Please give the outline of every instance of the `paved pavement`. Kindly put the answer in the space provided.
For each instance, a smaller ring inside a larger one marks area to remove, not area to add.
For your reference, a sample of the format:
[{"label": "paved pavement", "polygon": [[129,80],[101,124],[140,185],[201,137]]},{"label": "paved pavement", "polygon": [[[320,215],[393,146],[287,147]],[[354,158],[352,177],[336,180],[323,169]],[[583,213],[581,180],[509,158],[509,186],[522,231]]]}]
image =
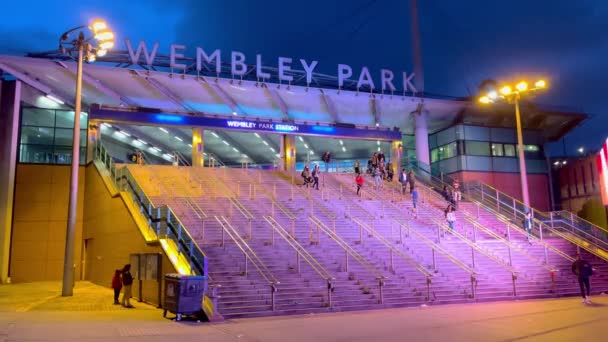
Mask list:
[{"label": "paved pavement", "polygon": [[232,320],[215,324],[188,322],[176,322],[162,318],[162,311],[146,304],[134,302],[136,309],[126,309],[112,305],[112,294],[110,289],[83,282],[77,284],[74,297],[59,297],[61,285],[55,282],[0,285],[0,341],[163,341],[179,339],[179,342],[196,341],[315,341],[525,341],[606,341],[608,334],[608,296],[595,297],[593,305],[583,305],[578,298],[456,305],[295,316]]}]

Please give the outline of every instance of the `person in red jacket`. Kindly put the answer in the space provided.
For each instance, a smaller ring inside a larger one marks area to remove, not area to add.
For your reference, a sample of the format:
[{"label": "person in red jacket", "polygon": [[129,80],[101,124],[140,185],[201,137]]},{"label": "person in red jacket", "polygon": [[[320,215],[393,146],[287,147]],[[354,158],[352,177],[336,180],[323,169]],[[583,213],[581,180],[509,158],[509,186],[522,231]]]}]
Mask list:
[{"label": "person in red jacket", "polygon": [[360,191],[362,186],[363,186],[364,182],[364,180],[361,174],[359,173],[358,173],[355,179],[355,180],[357,187],[357,195],[360,195]]},{"label": "person in red jacket", "polygon": [[112,287],[114,291],[114,305],[118,305],[120,304],[119,300],[119,296],[122,288],[122,281],[121,277],[122,271],[118,269],[117,269],[112,279]]}]

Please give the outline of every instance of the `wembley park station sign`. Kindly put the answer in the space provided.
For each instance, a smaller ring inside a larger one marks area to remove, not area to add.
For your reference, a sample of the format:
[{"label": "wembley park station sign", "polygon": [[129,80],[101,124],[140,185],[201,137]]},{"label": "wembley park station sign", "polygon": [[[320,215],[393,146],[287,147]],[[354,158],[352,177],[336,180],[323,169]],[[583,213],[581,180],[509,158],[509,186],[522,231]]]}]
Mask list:
[{"label": "wembley park station sign", "polygon": [[[268,80],[273,77],[282,82],[293,82],[293,76],[290,72],[299,68],[305,73],[307,85],[312,82],[313,73],[319,63],[315,60],[309,61],[299,58],[299,63],[288,57],[278,57],[276,71],[276,75],[271,75],[268,68],[264,70],[261,53],[255,55],[255,74],[258,79]],[[356,85],[357,89],[364,87],[374,90],[378,88],[374,82],[368,67],[362,67],[357,77],[353,75],[353,68],[346,64],[337,64],[337,86],[341,88],[346,80],[357,80]],[[146,43],[141,40],[135,49],[130,40],[126,38],[125,42],[132,64],[139,64],[144,63],[149,66],[153,66],[160,45],[157,41],[150,50]],[[215,71],[219,76],[221,72],[222,60],[222,54],[219,48],[209,53],[200,47],[196,47],[196,69],[199,73],[203,67],[203,62],[215,66]],[[230,68],[232,77],[242,77],[248,72],[247,59],[244,53],[237,51],[230,51]],[[186,45],[172,44],[170,48],[170,68],[177,70],[185,70],[188,66],[182,62],[185,57]],[[381,69],[379,74],[380,86],[381,91],[395,91],[396,76],[392,70]],[[417,92],[413,84],[414,73],[402,72],[399,78],[402,85],[403,91]]]}]

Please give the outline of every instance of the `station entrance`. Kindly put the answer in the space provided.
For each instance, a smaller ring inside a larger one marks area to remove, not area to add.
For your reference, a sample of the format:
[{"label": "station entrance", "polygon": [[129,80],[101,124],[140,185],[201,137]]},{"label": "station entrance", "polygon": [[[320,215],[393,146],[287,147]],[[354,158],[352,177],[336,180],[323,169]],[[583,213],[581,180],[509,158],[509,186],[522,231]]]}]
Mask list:
[{"label": "station entrance", "polygon": [[[137,154],[142,154],[149,164],[176,164],[209,167],[238,167],[291,170],[300,170],[307,164],[311,165],[318,164],[329,171],[341,171],[352,170],[353,163],[358,160],[363,170],[374,152],[382,153],[387,161],[396,166],[401,164],[403,147],[400,131],[350,125],[326,125],[264,121],[231,117],[194,116],[171,113],[122,111],[118,109],[98,109],[91,110],[89,144],[93,146],[96,139],[100,138],[114,159],[127,162],[138,162]],[[329,163],[325,163],[329,154]]]}]

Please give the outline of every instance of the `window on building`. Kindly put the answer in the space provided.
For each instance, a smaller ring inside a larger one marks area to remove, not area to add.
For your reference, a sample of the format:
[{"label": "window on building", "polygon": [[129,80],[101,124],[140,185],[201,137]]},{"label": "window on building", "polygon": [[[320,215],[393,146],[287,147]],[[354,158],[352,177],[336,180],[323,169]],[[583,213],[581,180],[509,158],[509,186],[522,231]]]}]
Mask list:
[{"label": "window on building", "polygon": [[498,144],[495,143],[491,144],[491,150],[492,156],[504,156],[504,153],[503,144]]},{"label": "window on building", "polygon": [[503,145],[504,149],[504,156],[509,157],[515,157],[516,155],[516,149],[515,145],[509,144],[505,144]]},{"label": "window on building", "polygon": [[473,141],[465,141],[465,151],[467,155],[488,156],[492,155],[491,154],[490,142]]},{"label": "window on building", "polygon": [[437,148],[431,150],[431,162],[433,163],[439,161],[439,149]]},{"label": "window on building", "polygon": [[543,158],[541,148],[537,145],[524,145],[524,153],[526,158],[541,159]]},{"label": "window on building", "polygon": [[[72,159],[72,146],[74,115],[74,111],[57,110],[25,107],[22,110],[20,144],[19,151],[19,162],[24,163],[59,164],[70,164]],[[86,113],[81,113],[80,138],[80,163],[85,165],[86,159],[87,131],[88,119]]]}]

